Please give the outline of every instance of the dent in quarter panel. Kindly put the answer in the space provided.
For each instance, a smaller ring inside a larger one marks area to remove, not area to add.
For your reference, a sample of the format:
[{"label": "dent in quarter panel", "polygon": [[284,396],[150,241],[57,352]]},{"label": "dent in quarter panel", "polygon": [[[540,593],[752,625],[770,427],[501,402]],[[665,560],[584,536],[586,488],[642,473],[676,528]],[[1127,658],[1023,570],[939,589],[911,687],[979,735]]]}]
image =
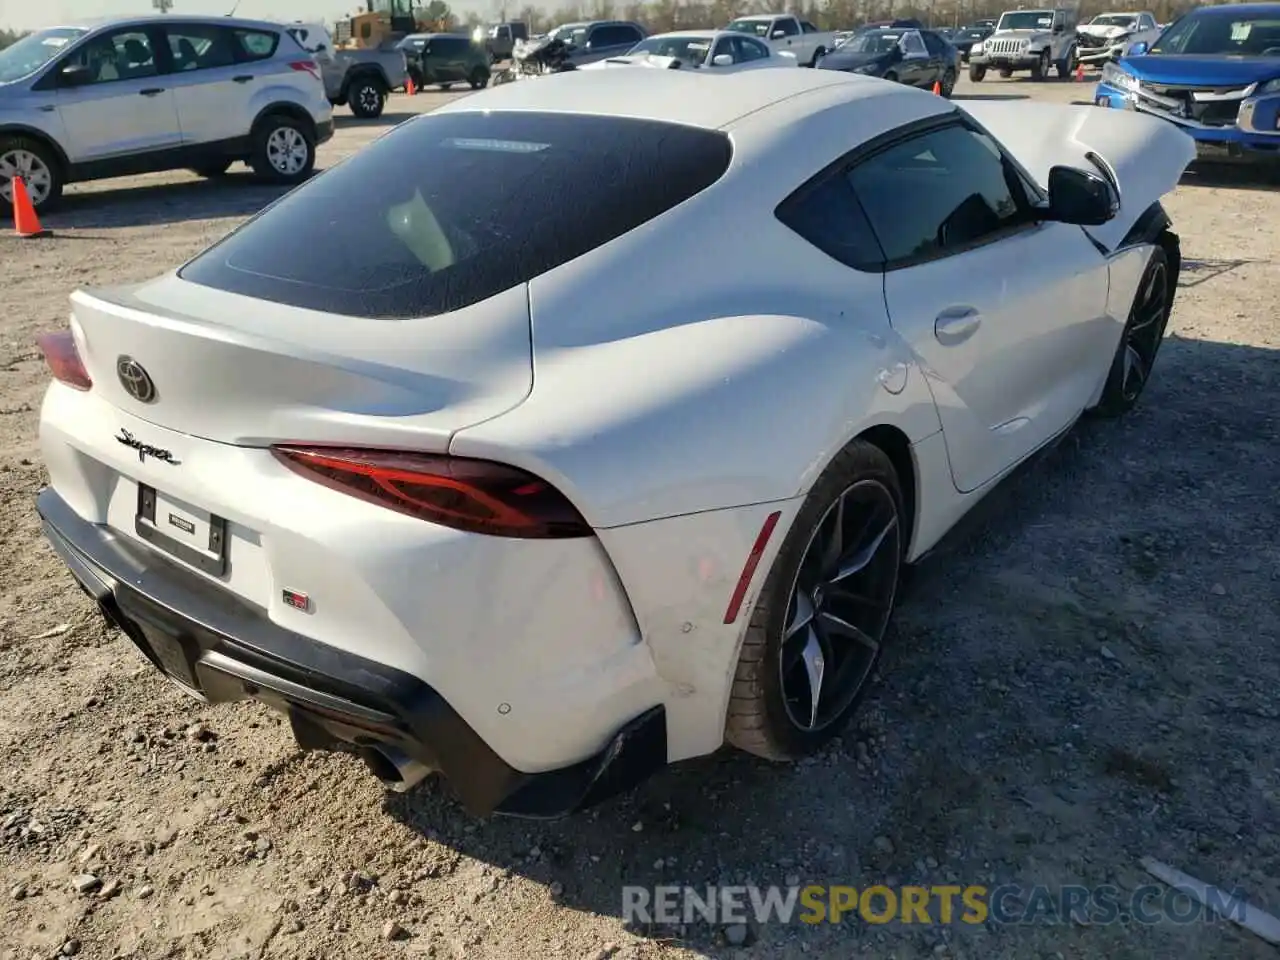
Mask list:
[{"label": "dent in quarter panel", "polygon": [[[802,496],[791,500],[709,512],[599,531],[599,537],[635,610],[643,638],[658,673],[667,686],[668,758],[673,761],[708,753],[721,746],[729,694],[742,637],[764,581],[802,503]],[[756,569],[737,619],[731,625],[722,623],[732,594],[765,519],[774,511],[782,513]]]},{"label": "dent in quarter panel", "polygon": [[597,528],[788,498],[806,489],[840,448],[865,426],[888,422],[915,439],[938,429],[936,412],[918,369],[910,372],[905,389],[894,395],[879,384],[877,373],[907,359],[893,338],[870,334],[854,325],[784,316],[742,316],[708,319],[613,342],[542,352],[537,356],[534,392],[525,403],[503,416],[457,433],[450,448],[451,454],[498,460],[527,469],[559,487]]}]

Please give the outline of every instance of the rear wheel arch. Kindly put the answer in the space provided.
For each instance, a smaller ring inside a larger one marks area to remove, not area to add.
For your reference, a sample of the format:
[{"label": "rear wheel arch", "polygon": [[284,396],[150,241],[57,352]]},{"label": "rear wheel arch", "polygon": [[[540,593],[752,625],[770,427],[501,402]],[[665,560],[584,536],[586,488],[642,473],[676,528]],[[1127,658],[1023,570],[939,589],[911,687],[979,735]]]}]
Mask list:
[{"label": "rear wheel arch", "polygon": [[316,137],[317,132],[314,119],[309,112],[298,105],[287,101],[277,101],[261,109],[255,118],[251,129],[256,132],[261,126],[265,122],[273,116],[285,116],[298,121],[302,123],[313,139]]},{"label": "rear wheel arch", "polygon": [[384,91],[389,91],[390,87],[387,77],[380,69],[373,67],[364,67],[355,69],[349,72],[344,79],[340,94],[341,98],[345,100],[348,96],[349,90],[356,82],[370,80],[380,85]]},{"label": "rear wheel arch", "polygon": [[914,538],[918,502],[921,492],[919,488],[919,476],[909,438],[900,428],[887,424],[879,424],[864,430],[852,440],[864,440],[879,448],[890,460],[898,477],[903,503],[907,535],[903,539],[904,552],[909,550]]}]

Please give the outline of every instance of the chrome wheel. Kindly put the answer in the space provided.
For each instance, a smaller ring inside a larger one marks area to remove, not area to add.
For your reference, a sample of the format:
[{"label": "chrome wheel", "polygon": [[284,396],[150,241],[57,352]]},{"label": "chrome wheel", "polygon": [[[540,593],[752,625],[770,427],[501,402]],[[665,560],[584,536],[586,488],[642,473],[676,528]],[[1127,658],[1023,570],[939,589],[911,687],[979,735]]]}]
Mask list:
[{"label": "chrome wheel", "polygon": [[1122,358],[1121,391],[1124,401],[1129,402],[1136,400],[1148,378],[1163,336],[1168,312],[1168,275],[1166,263],[1162,260],[1153,263],[1146,276],[1133,308],[1124,336]]},{"label": "chrome wheel", "polygon": [[368,114],[372,114],[377,113],[381,105],[381,95],[378,89],[370,85],[362,86],[358,93],[358,103],[360,110]]},{"label": "chrome wheel", "polygon": [[865,686],[877,662],[895,595],[901,559],[901,537],[897,501],[889,489],[877,480],[859,480],[847,488],[827,510],[813,531],[791,589],[778,661],[782,698],[789,720],[804,733],[817,733],[840,719]]},{"label": "chrome wheel", "polygon": [[294,127],[282,126],[272,131],[267,140],[266,149],[268,161],[273,169],[278,173],[285,176],[294,176],[302,172],[307,165],[309,158],[310,147],[302,133]]},{"label": "chrome wheel", "polygon": [[11,204],[13,199],[12,180],[16,177],[22,177],[33,205],[38,207],[47,199],[53,187],[53,174],[45,162],[36,154],[23,148],[13,148],[0,154],[0,196],[6,204]]}]

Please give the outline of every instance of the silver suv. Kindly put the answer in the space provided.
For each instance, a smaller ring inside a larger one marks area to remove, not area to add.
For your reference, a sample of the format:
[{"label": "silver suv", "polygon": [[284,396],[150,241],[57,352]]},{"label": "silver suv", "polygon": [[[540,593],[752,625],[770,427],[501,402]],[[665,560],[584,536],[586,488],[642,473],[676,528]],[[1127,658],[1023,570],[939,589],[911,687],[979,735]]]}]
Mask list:
[{"label": "silver suv", "polygon": [[37,210],[56,204],[66,183],[183,168],[211,177],[221,175],[236,161],[246,161],[258,175],[285,184],[308,177],[315,164],[316,146],[333,136],[332,112],[316,63],[279,24],[229,18],[204,18],[167,15],[125,18],[38,30],[0,52],[0,197],[11,203],[13,177],[22,176]]}]

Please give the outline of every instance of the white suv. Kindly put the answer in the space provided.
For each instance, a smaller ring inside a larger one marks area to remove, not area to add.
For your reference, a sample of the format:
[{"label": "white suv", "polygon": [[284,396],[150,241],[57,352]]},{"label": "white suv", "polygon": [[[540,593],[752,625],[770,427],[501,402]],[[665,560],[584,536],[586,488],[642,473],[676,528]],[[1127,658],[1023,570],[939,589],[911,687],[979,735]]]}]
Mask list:
[{"label": "white suv", "polygon": [[89,25],[43,28],[0,52],[0,197],[11,203],[12,178],[21,175],[38,210],[56,203],[66,183],[183,168],[208,176],[222,175],[234,161],[246,160],[258,175],[286,184],[304,179],[314,168],[316,146],[333,136],[332,113],[316,63],[280,25],[248,20],[167,15],[114,19]]}]

